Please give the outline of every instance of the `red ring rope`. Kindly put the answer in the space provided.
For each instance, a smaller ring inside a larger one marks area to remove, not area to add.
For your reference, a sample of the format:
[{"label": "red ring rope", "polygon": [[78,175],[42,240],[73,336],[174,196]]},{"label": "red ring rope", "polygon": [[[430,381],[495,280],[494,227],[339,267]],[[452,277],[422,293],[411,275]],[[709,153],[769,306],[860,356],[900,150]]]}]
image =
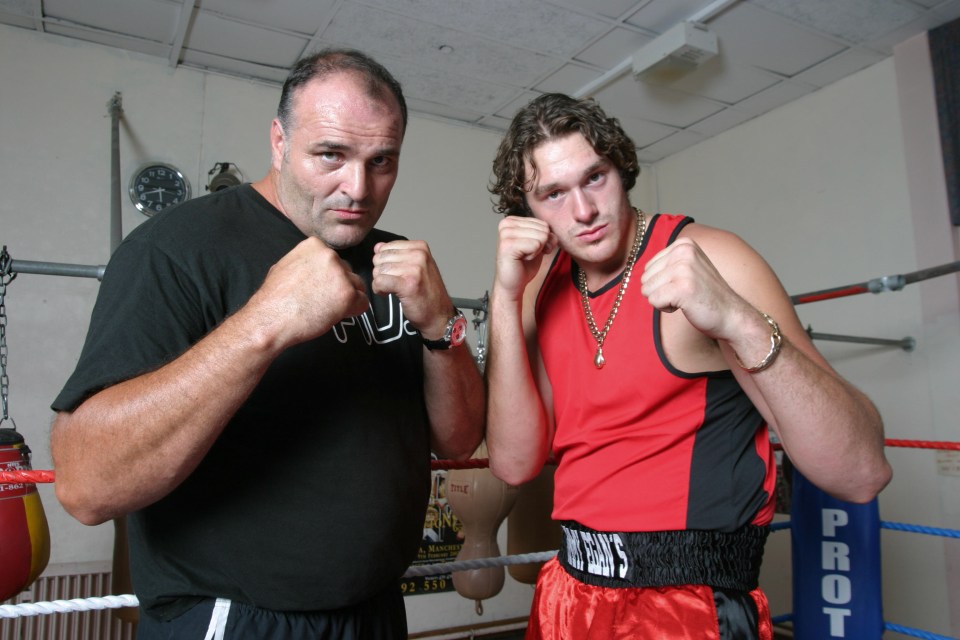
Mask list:
[{"label": "red ring rope", "polygon": [[38,470],[14,470],[10,471],[4,471],[0,472],[0,483],[32,483],[36,484],[43,483],[51,483],[55,481],[55,476],[54,471]]},{"label": "red ring rope", "polygon": [[[0,472],[0,483],[53,483],[55,479],[55,472],[51,470],[16,470]],[[885,444],[889,447],[915,448],[960,451],[960,442],[893,439],[886,439]],[[465,461],[445,460],[435,460],[431,462],[431,470],[438,470],[487,468],[489,464],[488,458],[474,458]],[[774,444],[775,449],[782,449],[782,445]]]},{"label": "red ring rope", "polygon": [[960,451],[960,443],[956,442],[935,441],[915,440],[907,440],[887,439],[885,442],[887,446],[892,447],[920,448],[929,449],[949,450]]}]

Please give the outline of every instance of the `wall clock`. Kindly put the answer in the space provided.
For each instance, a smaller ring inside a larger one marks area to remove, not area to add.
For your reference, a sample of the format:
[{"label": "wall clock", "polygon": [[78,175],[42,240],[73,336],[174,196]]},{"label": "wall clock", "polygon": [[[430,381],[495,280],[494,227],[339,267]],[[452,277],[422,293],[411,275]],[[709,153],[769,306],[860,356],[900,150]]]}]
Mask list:
[{"label": "wall clock", "polygon": [[130,198],[137,209],[146,215],[151,216],[162,211],[171,206],[183,202],[189,198],[191,193],[190,183],[181,171],[172,165],[160,162],[151,162],[141,166],[133,175],[130,182],[129,191]]}]

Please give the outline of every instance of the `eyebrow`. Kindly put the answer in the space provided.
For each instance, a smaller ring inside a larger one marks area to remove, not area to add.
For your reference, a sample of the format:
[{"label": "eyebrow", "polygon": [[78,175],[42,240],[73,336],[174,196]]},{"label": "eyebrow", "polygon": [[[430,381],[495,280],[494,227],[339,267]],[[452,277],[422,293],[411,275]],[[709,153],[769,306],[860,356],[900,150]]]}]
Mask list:
[{"label": "eyebrow", "polygon": [[351,149],[350,145],[342,143],[324,140],[320,140],[309,145],[310,150],[321,150],[344,151]]},{"label": "eyebrow", "polygon": [[[558,182],[554,182],[547,184],[538,186],[533,190],[534,195],[539,196],[547,193],[551,193],[562,185]],[[588,176],[605,166],[610,166],[610,161],[604,158],[600,158],[596,162],[592,164],[583,172],[582,176]]]},{"label": "eyebrow", "polygon": [[[321,140],[308,146],[312,150],[343,151],[349,151],[353,149],[351,145],[339,142],[325,140]],[[399,147],[388,146],[378,149],[375,154],[377,156],[399,156]]]}]

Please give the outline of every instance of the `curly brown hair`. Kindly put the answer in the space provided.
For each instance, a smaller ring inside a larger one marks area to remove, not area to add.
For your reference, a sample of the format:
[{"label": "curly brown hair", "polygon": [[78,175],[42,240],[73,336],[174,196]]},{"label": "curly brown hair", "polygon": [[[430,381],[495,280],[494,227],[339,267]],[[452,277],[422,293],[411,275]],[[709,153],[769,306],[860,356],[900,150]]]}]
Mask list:
[{"label": "curly brown hair", "polygon": [[[609,159],[618,170],[625,190],[629,192],[635,184],[640,171],[635,145],[622,128],[616,118],[608,117],[593,98],[577,99],[563,94],[553,93],[540,96],[532,101],[515,115],[507,132],[500,144],[493,164],[494,180],[488,188],[490,192],[499,197],[494,209],[501,214],[523,216],[533,215],[525,198],[536,176],[537,167],[533,159],[533,152],[542,143],[574,133],[581,133],[598,155]],[[525,176],[525,165],[529,161],[533,175]]]}]

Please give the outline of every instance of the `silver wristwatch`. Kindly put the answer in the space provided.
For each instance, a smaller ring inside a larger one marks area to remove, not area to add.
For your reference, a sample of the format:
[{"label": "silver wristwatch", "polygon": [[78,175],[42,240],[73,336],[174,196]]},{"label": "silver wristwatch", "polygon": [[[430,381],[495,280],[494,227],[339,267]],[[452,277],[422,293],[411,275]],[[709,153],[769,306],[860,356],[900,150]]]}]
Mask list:
[{"label": "silver wristwatch", "polygon": [[422,338],[423,344],[430,350],[446,350],[460,345],[464,343],[466,336],[467,323],[464,314],[458,309],[454,308],[454,313],[447,322],[443,336],[437,340],[430,340]]}]

